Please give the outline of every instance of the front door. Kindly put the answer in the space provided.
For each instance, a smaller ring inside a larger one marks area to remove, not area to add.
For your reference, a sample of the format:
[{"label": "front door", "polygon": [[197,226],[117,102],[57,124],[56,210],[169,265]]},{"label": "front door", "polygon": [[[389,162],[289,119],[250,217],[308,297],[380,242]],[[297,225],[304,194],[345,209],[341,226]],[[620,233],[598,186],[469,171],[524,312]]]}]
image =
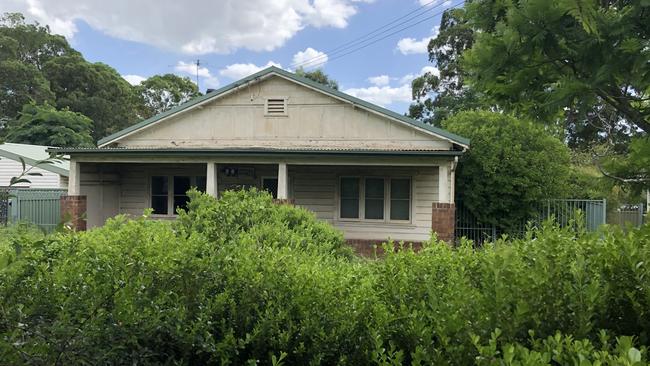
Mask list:
[{"label": "front door", "polygon": [[273,198],[275,199],[277,198],[278,178],[274,177],[264,177],[266,178],[262,178],[262,189],[272,194]]}]

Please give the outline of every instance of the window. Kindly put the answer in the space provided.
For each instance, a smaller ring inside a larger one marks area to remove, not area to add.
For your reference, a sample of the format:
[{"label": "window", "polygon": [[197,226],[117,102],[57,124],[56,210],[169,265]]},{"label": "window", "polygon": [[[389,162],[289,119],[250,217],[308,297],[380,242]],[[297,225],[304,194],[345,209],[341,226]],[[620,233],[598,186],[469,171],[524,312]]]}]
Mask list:
[{"label": "window", "polygon": [[195,186],[200,192],[205,192],[206,176],[151,176],[151,205],[154,214],[164,215],[175,214],[177,207],[185,208],[189,199],[186,192]]},{"label": "window", "polygon": [[390,184],[390,220],[409,220],[410,216],[410,196],[411,186],[410,179],[406,178],[392,178]]},{"label": "window", "polygon": [[168,177],[164,176],[153,176],[151,179],[151,205],[153,209],[154,214],[168,214]]},{"label": "window", "polygon": [[388,222],[393,221],[408,222],[411,218],[411,179],[407,177],[341,177],[339,189],[339,219],[346,219],[380,220]]},{"label": "window", "polygon": [[287,116],[287,102],[286,98],[278,97],[268,98],[267,97],[265,105],[265,115],[270,116]]},{"label": "window", "polygon": [[365,178],[365,219],[379,220],[384,219],[384,178]]},{"label": "window", "polygon": [[359,178],[345,177],[340,179],[340,218],[359,218]]}]

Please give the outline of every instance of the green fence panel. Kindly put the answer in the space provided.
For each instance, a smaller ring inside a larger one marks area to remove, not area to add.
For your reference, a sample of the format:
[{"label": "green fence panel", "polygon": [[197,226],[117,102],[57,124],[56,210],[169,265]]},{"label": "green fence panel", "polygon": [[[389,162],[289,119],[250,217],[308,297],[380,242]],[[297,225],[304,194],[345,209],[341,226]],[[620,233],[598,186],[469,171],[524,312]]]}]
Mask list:
[{"label": "green fence panel", "polygon": [[66,190],[60,189],[12,189],[10,192],[10,222],[17,222],[24,221],[33,223],[48,233],[54,231],[60,222],[60,197],[66,194]]}]

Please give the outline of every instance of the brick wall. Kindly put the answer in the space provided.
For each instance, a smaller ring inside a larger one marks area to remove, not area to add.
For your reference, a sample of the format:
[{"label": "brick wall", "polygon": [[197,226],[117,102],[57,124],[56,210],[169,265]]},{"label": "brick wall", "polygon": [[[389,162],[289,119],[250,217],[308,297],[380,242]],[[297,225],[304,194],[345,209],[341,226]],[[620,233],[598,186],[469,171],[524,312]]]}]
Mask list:
[{"label": "brick wall", "polygon": [[294,205],[295,203],[294,199],[273,199],[273,202],[276,204],[281,204]]},{"label": "brick wall", "polygon": [[434,202],[432,205],[432,231],[437,233],[438,239],[445,241],[448,243],[452,243],[454,239],[455,225],[455,203],[446,203]]},{"label": "brick wall", "polygon": [[86,231],[86,215],[87,205],[86,196],[79,195],[71,196],[65,195],[60,197],[61,218],[63,222],[70,225],[73,230],[80,231]]}]

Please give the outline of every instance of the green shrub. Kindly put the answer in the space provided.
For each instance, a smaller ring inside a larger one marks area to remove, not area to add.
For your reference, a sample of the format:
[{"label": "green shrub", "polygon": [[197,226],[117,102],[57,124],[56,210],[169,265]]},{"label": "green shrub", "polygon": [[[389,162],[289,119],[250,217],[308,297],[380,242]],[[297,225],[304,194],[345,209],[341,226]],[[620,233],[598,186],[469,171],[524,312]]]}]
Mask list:
[{"label": "green shrub", "polygon": [[[392,245],[385,245],[386,255],[380,260],[365,260],[350,256],[340,234],[302,209],[273,204],[269,195],[254,191],[225,193],[220,201],[193,192],[189,212],[181,212],[176,222],[154,221],[145,216],[132,220],[122,215],[108,221],[104,227],[81,233],[59,233],[47,236],[19,227],[0,232],[0,364],[232,364],[379,364],[383,365],[474,364],[579,364],[574,360],[588,360],[589,364],[630,365],[647,362],[650,324],[650,225],[626,233],[612,227],[593,234],[581,234],[549,225],[521,240],[504,239],[476,250],[466,243],[455,249],[431,239],[418,254],[409,249],[394,252]],[[601,335],[606,328],[612,340]]]}]

